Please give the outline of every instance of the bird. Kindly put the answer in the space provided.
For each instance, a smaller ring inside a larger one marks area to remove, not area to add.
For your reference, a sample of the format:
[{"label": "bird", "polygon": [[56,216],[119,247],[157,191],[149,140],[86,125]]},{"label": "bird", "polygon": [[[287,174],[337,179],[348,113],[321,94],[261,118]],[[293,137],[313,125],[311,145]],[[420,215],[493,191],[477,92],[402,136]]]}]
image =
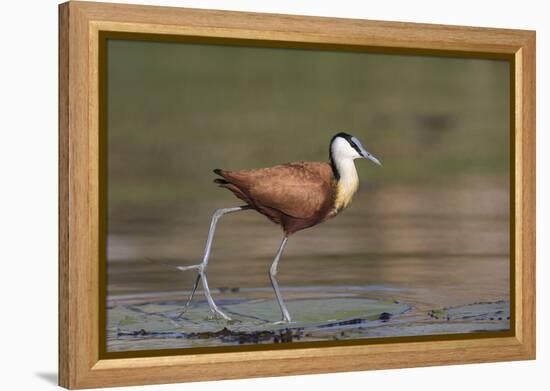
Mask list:
[{"label": "bird", "polygon": [[299,231],[319,224],[336,216],[350,204],[359,184],[359,180],[354,160],[361,158],[368,159],[376,164],[381,165],[380,161],[365,149],[357,138],[345,132],[339,132],[332,137],[329,146],[329,162],[314,162],[298,161],[265,168],[247,169],[233,171],[221,169],[212,170],[219,177],[213,180],[220,187],[229,190],[239,199],[244,201],[245,205],[218,209],[213,213],[202,262],[192,266],[177,266],[182,271],[197,269],[197,276],[189,298],[183,310],[178,317],[183,316],[191,301],[201,279],[209,308],[214,315],[229,321],[233,320],[217,306],[212,297],[208,284],[206,273],[216,226],[220,218],[224,215],[246,210],[255,210],[282,228],[283,237],[269,270],[269,278],[281,311],[282,319],[276,323],[291,323],[292,319],[284,302],[276,276],[280,259],[290,236]]}]

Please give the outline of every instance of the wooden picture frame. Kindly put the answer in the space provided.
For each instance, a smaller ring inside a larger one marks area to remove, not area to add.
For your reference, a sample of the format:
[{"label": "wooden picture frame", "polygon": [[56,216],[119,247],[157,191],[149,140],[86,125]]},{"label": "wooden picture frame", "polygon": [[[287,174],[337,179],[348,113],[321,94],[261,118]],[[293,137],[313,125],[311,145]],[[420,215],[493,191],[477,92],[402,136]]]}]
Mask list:
[{"label": "wooden picture frame", "polygon": [[[531,31],[297,16],[81,2],[71,2],[59,5],[59,345],[59,385],[70,389],[302,374],[529,359],[535,359],[535,33]],[[484,336],[477,338],[428,338],[404,342],[377,342],[355,345],[209,353],[149,357],[103,358],[100,346],[101,332],[100,250],[101,246],[99,207],[101,202],[100,182],[102,141],[99,135],[101,106],[99,62],[101,55],[101,34],[106,31],[120,33],[156,34],[174,37],[190,36],[201,39],[226,39],[283,46],[288,43],[306,48],[322,45],[334,48],[392,53],[414,53],[428,55],[508,59],[512,65],[511,79],[512,97],[511,124],[513,167],[511,186],[514,196],[512,242],[513,258],[511,304],[512,308],[511,333],[500,337]]]}]

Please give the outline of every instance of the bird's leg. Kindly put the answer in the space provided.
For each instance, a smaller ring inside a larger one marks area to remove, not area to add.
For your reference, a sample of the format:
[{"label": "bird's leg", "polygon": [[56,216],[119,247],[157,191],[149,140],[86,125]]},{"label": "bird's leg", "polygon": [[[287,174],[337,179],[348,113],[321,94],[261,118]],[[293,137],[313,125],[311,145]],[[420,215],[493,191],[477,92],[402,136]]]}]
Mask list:
[{"label": "bird's leg", "polygon": [[208,265],[213,239],[216,227],[218,221],[223,215],[249,209],[251,208],[247,204],[246,206],[218,209],[214,213],[211,222],[202,262],[199,264],[187,266],[179,266],[177,270],[184,271],[195,269],[197,270],[197,276],[192,291],[186,304],[182,312],[176,317],[179,318],[184,314],[191,302],[201,279],[210,310],[216,315],[226,320],[231,320],[231,318],[225,314],[218,308],[213,299],[210,292],[206,275],[206,269]]},{"label": "bird's leg", "polygon": [[277,253],[273,261],[269,271],[269,277],[281,310],[283,318],[281,323],[290,323],[291,319],[288,311],[285,304],[276,279],[278,263],[289,238],[285,235],[281,243]]}]

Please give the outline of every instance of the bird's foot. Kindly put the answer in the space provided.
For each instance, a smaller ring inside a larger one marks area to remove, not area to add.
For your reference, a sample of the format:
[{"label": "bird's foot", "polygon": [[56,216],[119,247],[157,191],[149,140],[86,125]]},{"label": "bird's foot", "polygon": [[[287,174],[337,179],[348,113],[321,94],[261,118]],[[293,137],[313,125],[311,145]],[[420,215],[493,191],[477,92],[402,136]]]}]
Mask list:
[{"label": "bird's foot", "polygon": [[197,270],[197,276],[190,295],[188,300],[184,307],[183,311],[175,318],[180,319],[188,309],[191,302],[193,298],[199,283],[201,279],[203,284],[205,297],[206,296],[209,307],[215,319],[222,319],[226,321],[232,321],[232,319],[218,308],[213,299],[210,292],[207,281],[206,274],[206,269],[207,263],[202,263],[194,265],[186,266],[178,266],[177,269],[181,271]]},{"label": "bird's foot", "polygon": [[290,318],[282,318],[284,319],[274,322],[273,321],[273,325],[287,325],[293,322],[291,320]]},{"label": "bird's foot", "polygon": [[220,310],[218,307],[212,307],[210,308],[216,319],[222,318],[224,320],[229,322],[233,322],[233,319]]},{"label": "bird's foot", "polygon": [[199,273],[204,269],[204,265],[201,263],[202,264],[198,264],[186,266],[177,266],[176,268],[181,271],[186,271],[195,269],[199,270]]},{"label": "bird's foot", "polygon": [[190,270],[197,269],[197,275],[190,295],[183,309],[180,314],[175,319],[178,320],[185,314],[188,309],[196,291],[201,278],[203,277],[204,269],[204,264],[200,264],[193,265],[187,266],[178,266],[177,269],[181,271],[186,271]]}]

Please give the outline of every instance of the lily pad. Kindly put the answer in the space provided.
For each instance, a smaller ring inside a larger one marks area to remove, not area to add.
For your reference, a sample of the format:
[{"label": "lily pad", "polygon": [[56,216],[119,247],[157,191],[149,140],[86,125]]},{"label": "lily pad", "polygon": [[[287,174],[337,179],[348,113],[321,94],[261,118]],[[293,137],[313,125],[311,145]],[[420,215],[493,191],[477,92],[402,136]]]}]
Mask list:
[{"label": "lily pad", "polygon": [[242,321],[232,326],[237,329],[246,329],[247,327],[260,325],[264,328],[273,329],[286,328],[326,326],[336,323],[346,323],[355,319],[362,320],[378,320],[383,313],[394,315],[400,314],[411,308],[407,305],[388,301],[380,301],[362,298],[335,298],[331,299],[311,299],[295,300],[287,302],[287,307],[294,321],[289,325],[283,325],[271,323],[281,319],[281,314],[277,303],[272,300],[265,300],[249,301],[223,307],[229,314]]},{"label": "lily pad", "polygon": [[290,342],[301,338],[304,334],[304,330],[329,329],[354,325],[367,322],[386,322],[393,317],[410,309],[408,305],[395,302],[352,297],[348,298],[288,300],[287,304],[289,311],[294,317],[293,322],[289,324],[276,323],[281,317],[279,308],[275,300],[235,300],[224,303],[220,301],[220,308],[235,320],[228,322],[213,318],[205,301],[195,303],[180,317],[183,303],[174,302],[162,303],[148,303],[141,305],[119,305],[110,307],[108,317],[109,339],[132,339],[141,340],[151,338],[159,339],[172,338],[185,338],[189,340],[208,340],[223,344],[230,343]]},{"label": "lily pad", "polygon": [[144,298],[110,306],[108,310],[107,346],[109,351],[129,351],[133,350],[225,346],[229,345],[286,343],[300,341],[326,341],[407,336],[468,333],[480,331],[503,331],[509,329],[509,301],[478,303],[432,310],[428,312],[418,310],[406,303],[395,300],[387,295],[384,299],[375,299],[376,294],[341,289],[331,293],[333,297],[327,297],[325,290],[307,292],[307,297],[288,297],[286,303],[293,320],[291,324],[277,323],[282,317],[276,299],[244,296],[242,292],[231,292],[216,301],[221,310],[233,318],[230,322],[213,317],[206,300],[195,300],[183,314],[185,300]]},{"label": "lily pad", "polygon": [[427,314],[433,319],[452,320],[471,320],[482,321],[509,320],[510,314],[510,306],[508,301],[498,301],[496,302],[488,302],[476,303],[460,306],[445,308],[431,311]]}]

